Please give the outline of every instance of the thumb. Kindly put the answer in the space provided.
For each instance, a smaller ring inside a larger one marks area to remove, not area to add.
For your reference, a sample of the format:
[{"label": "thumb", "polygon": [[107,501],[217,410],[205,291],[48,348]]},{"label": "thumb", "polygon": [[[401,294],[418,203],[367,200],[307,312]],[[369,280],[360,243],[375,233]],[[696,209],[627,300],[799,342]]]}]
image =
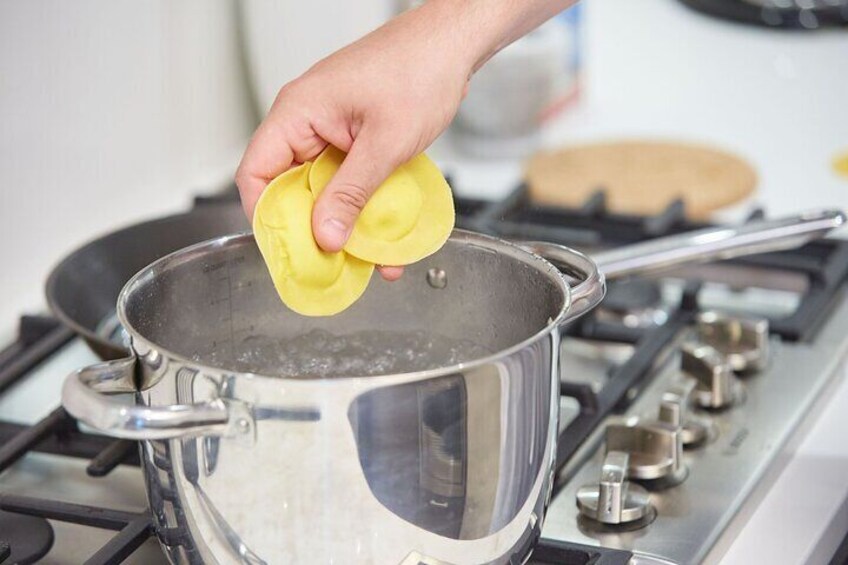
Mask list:
[{"label": "thumb", "polygon": [[335,252],[342,249],[349,237],[357,218],[368,201],[379,186],[404,160],[389,149],[380,149],[386,145],[378,143],[376,139],[366,136],[363,132],[354,142],[339,169],[316,200],[313,210],[312,223],[313,234],[319,246],[326,251]]}]

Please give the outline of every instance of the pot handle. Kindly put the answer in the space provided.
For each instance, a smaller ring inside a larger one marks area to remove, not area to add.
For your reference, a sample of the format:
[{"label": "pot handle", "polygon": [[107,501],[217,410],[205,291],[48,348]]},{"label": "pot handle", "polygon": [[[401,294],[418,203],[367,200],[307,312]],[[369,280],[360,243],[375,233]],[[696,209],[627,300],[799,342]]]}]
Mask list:
[{"label": "pot handle", "polygon": [[544,258],[553,264],[569,282],[570,291],[570,306],[566,317],[563,323],[569,323],[580,317],[597,306],[603,298],[606,292],[606,286],[605,277],[594,261],[582,253],[561,245],[547,242],[532,241],[530,242],[520,242],[520,246]]},{"label": "pot handle", "polygon": [[760,253],[777,251],[797,248],[814,239],[822,237],[832,230],[846,224],[846,214],[839,210],[817,210],[775,220],[753,221],[736,227],[714,227],[660,238],[601,252],[592,257],[607,279],[615,279],[635,275],[645,275],[679,265],[731,258]]},{"label": "pot handle", "polygon": [[186,405],[173,405],[165,407],[151,407],[123,404],[108,398],[108,395],[137,392],[134,380],[136,356],[91,365],[73,372],[66,378],[62,391],[62,401],[65,408],[71,415],[100,432],[112,437],[136,440],[148,440],[165,439],[202,435],[245,435],[255,429],[252,416],[243,403],[225,399],[216,399],[208,402]]},{"label": "pot handle", "polygon": [[814,239],[822,237],[834,229],[844,225],[846,221],[846,214],[839,210],[818,210],[776,220],[756,221],[736,227],[709,228],[655,239],[599,253],[590,258],[583,254],[560,245],[543,242],[520,242],[521,246],[553,263],[571,281],[571,307],[565,322],[570,322],[594,308],[603,298],[605,291],[605,279],[616,279],[634,275],[643,275],[680,265],[796,248]]}]

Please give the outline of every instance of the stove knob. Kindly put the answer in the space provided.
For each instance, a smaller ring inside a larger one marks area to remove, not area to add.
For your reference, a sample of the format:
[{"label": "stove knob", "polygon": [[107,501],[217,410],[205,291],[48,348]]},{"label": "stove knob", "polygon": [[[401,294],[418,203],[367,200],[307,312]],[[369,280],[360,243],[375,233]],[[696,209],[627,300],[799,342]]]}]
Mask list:
[{"label": "stove knob", "polygon": [[711,311],[700,313],[697,320],[697,327],[698,337],[700,341],[713,347],[725,356],[734,370],[740,372],[752,372],[761,370],[767,365],[769,348],[769,324],[767,319],[733,316]]},{"label": "stove knob", "polygon": [[708,438],[708,425],[690,414],[689,408],[695,385],[693,380],[689,379],[685,382],[674,385],[662,395],[658,417],[659,421],[680,429],[681,440],[685,448],[699,446]]},{"label": "stove knob", "polygon": [[634,424],[609,424],[606,429],[606,452],[621,451],[629,454],[628,478],[640,480],[654,480],[661,479],[675,485],[686,477],[687,470],[682,461],[682,436],[680,428],[661,422],[641,421]]},{"label": "stove knob", "polygon": [[646,518],[653,512],[648,491],[642,487],[626,480],[629,458],[629,454],[619,451],[611,451],[606,454],[599,483],[586,485],[579,489],[577,495],[577,504],[580,514],[588,519],[608,525],[630,524]]},{"label": "stove knob", "polygon": [[696,383],[694,394],[697,404],[703,408],[719,410],[730,407],[740,400],[742,393],[741,386],[726,358],[713,347],[702,343],[688,342],[681,347],[681,369],[683,373],[695,379]]}]

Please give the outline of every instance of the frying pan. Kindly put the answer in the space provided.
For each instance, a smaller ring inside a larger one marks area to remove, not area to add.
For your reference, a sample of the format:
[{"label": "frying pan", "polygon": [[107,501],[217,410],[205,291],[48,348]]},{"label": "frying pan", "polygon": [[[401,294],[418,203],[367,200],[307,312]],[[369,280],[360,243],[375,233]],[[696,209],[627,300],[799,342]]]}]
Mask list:
[{"label": "frying pan", "polygon": [[120,290],[133,275],[154,261],[174,251],[205,240],[250,229],[241,207],[235,203],[204,204],[189,212],[135,224],[87,243],[70,254],[53,269],[46,284],[46,297],[51,310],[60,321],[80,335],[100,358],[108,360],[126,357],[129,351],[122,339],[120,326],[115,315],[115,306]]}]

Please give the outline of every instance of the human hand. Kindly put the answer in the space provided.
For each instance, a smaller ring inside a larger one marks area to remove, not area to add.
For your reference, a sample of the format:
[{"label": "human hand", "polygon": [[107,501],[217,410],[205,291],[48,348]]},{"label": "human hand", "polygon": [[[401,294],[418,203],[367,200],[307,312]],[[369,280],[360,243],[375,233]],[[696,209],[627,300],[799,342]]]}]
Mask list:
[{"label": "human hand", "polygon": [[[292,166],[314,159],[329,143],[348,153],[340,169],[316,201],[312,216],[313,233],[320,248],[332,252],[342,249],[360,212],[379,185],[399,166],[421,152],[445,129],[456,112],[473,65],[471,59],[456,56],[456,37],[450,37],[446,30],[431,29],[432,18],[423,18],[414,11],[401,16],[358,41],[321,61],[300,77],[282,88],[267,116],[253,136],[236,176],[245,212],[250,218],[261,192],[271,180]],[[394,280],[402,274],[402,267],[381,266],[380,271],[384,278]]]},{"label": "human hand", "polygon": [[[416,9],[404,13],[358,41],[327,57],[281,89],[266,118],[255,132],[235,176],[246,214],[252,219],[254,206],[268,182],[293,166],[313,159],[330,143],[348,154],[338,172],[319,196],[313,208],[312,227],[316,243],[327,252],[341,251],[361,210],[379,185],[399,166],[425,149],[450,123],[467,88],[469,76],[495,52],[559,11],[574,0],[431,0]],[[401,267],[379,266],[382,277],[393,281],[402,275]]]}]

